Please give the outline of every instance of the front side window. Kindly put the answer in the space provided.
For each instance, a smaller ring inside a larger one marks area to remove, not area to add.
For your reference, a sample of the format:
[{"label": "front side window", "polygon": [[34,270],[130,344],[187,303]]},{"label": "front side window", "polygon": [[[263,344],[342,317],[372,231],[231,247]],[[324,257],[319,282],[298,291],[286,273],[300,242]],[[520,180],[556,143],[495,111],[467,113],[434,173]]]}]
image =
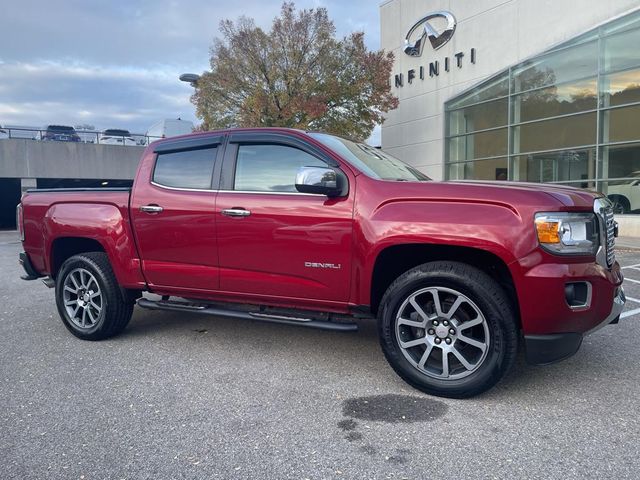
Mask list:
[{"label": "front side window", "polygon": [[166,153],[160,153],[157,158],[153,177],[153,181],[159,185],[177,188],[194,189],[211,189],[212,177],[217,149],[217,147]]},{"label": "front side window", "polygon": [[249,145],[239,145],[236,164],[234,190],[264,192],[296,192],[295,183],[296,175],[300,167],[308,166],[327,167],[327,164],[314,156],[296,148],[283,145],[271,144],[253,144]]}]

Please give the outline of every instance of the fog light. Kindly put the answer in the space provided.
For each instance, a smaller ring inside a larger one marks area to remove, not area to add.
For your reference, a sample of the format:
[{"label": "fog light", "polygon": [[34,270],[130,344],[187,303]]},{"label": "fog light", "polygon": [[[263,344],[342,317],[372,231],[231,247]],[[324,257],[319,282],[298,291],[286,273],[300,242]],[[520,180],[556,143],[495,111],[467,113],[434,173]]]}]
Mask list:
[{"label": "fog light", "polygon": [[569,307],[573,309],[586,308],[590,306],[592,288],[590,282],[573,282],[565,284],[565,298]]}]

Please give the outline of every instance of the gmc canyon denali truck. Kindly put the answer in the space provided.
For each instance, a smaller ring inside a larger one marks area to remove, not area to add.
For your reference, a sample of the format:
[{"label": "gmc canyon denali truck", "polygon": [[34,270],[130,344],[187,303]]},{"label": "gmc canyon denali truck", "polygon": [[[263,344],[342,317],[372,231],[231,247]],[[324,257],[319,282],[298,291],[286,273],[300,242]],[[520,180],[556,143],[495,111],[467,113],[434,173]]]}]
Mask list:
[{"label": "gmc canyon denali truck", "polygon": [[[560,186],[499,182],[436,182],[378,149],[326,134],[274,128],[225,130],[177,137],[152,143],[143,154],[132,188],[37,190],[26,192],[17,211],[24,252],[19,255],[28,280],[43,277],[46,285],[53,286],[61,320],[73,335],[86,340],[100,340],[120,333],[129,322],[135,304],[142,308],[209,314],[342,331],[356,330],[355,319],[376,318],[382,351],[397,374],[414,387],[430,394],[459,398],[473,396],[493,386],[512,366],[520,343],[532,364],[546,364],[569,357],[577,351],[585,334],[617,321],[625,302],[622,273],[613,253],[616,229],[610,202],[600,194]],[[143,291],[159,295],[143,297]]]}]

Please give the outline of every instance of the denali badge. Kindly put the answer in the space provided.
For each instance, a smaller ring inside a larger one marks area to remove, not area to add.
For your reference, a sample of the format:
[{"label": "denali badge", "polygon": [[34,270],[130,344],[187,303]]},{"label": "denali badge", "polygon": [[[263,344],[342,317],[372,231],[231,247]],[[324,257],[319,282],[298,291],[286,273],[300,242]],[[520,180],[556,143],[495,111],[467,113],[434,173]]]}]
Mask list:
[{"label": "denali badge", "polygon": [[305,267],[310,268],[316,268],[335,269],[341,269],[341,264],[327,263],[309,262],[305,262]]},{"label": "denali badge", "polygon": [[[429,14],[421,19],[413,25],[407,34],[405,40],[404,52],[410,56],[417,57],[421,56],[426,38],[428,38],[435,51],[445,45],[452,37],[455,31],[456,25],[456,20],[452,13],[445,11],[438,11]],[[442,32],[438,32],[428,21],[435,18],[443,18],[447,21],[447,25]],[[418,39],[413,42],[410,40],[412,36],[422,25],[423,27],[422,33]]]}]

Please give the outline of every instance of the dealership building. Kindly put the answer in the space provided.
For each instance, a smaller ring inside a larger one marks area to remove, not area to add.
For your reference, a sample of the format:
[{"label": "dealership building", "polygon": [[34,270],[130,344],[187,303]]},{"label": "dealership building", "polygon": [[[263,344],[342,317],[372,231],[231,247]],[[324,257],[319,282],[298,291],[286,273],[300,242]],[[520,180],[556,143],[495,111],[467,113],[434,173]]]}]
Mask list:
[{"label": "dealership building", "polygon": [[382,145],[384,149],[422,170],[434,179],[506,180],[557,183],[604,191],[616,202],[617,214],[640,213],[640,2],[636,0],[473,0],[388,0],[380,6],[382,48],[396,54],[391,80],[392,91],[400,100],[399,108],[388,113],[382,129]]}]

